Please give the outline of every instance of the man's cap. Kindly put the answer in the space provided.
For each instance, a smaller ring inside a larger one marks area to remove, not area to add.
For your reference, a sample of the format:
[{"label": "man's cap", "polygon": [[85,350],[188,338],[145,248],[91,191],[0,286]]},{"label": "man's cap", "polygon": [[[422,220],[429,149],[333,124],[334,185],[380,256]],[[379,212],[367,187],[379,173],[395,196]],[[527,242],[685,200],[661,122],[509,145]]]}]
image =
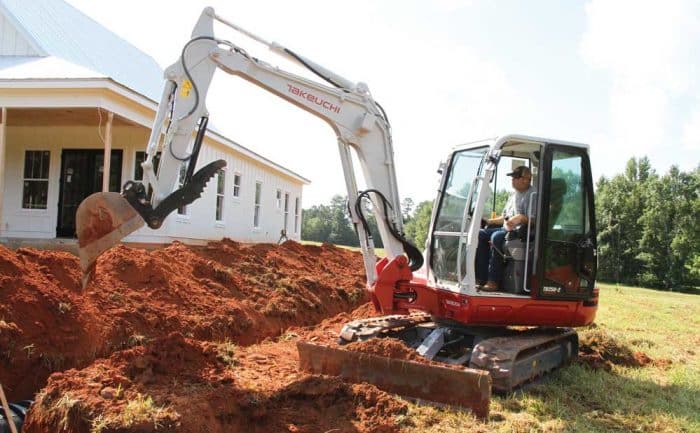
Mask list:
[{"label": "man's cap", "polygon": [[519,178],[525,176],[531,177],[531,170],[526,166],[520,166],[516,168],[515,168],[512,172],[507,174],[507,176],[511,176],[514,178]]}]

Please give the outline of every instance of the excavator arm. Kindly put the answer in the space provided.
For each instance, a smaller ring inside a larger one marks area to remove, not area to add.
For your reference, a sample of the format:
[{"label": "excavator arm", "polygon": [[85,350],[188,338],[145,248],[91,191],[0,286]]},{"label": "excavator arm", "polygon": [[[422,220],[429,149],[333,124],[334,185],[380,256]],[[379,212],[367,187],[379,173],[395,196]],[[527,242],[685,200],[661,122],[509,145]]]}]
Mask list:
[{"label": "excavator arm", "polygon": [[[335,132],[347,189],[351,219],[358,232],[369,288],[378,280],[378,274],[373,240],[364,216],[367,206],[362,200],[370,199],[388,262],[400,257],[399,261],[414,270],[421,266],[423,259],[420,251],[404,239],[393,153],[390,125],[382,108],[373,99],[365,83],[354,83],[338,75],[276,43],[268,42],[216,15],[212,8],[206,8],[197,22],[190,41],[183,47],[180,58],[165,70],[165,85],[147,147],[147,156],[143,165],[144,183],[128,181],[121,193],[95,193],[81,204],[76,217],[80,256],[86,285],[92,276],[97,256],[146,223],[151,229],[158,229],[169,213],[197,199],[210,178],[225,165],[225,161],[214,161],[194,172],[200,147],[205,134],[208,115],[205,102],[210,83],[217,69],[242,78],[270,92],[325,121]],[[214,36],[213,24],[216,20],[268,46],[273,51],[303,66],[330,83],[333,87],[289,73],[251,56],[242,48]],[[351,155],[352,150],[356,153],[367,188],[364,192],[358,189],[356,174]],[[188,163],[188,170],[181,187],[173,192],[183,163]],[[159,166],[156,173],[155,157],[159,156]]]}]

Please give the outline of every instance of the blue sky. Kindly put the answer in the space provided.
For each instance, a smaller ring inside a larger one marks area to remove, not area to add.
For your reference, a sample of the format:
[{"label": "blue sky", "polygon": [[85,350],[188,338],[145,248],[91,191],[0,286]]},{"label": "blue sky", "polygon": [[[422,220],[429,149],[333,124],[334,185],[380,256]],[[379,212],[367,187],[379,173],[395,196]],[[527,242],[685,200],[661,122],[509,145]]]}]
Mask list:
[{"label": "blue sky", "polygon": [[[454,145],[507,133],[519,133],[587,143],[590,147],[595,177],[620,173],[629,158],[647,155],[658,172],[666,172],[672,163],[688,171],[700,162],[700,100],[698,89],[700,30],[700,3],[683,0],[652,2],[601,0],[579,1],[532,0],[341,1],[330,2],[318,0],[235,2],[221,0],[177,2],[164,0],[107,2],[68,0],[73,5],[152,56],[164,67],[175,61],[204,5],[212,5],[220,15],[268,40],[277,41],[353,81],[367,82],[375,99],[384,106],[392,123],[400,195],[419,201],[433,198],[437,184],[436,168]],[[324,123],[253,86],[223,73],[216,76],[207,101],[213,123],[233,140],[313,180],[305,190],[304,207],[328,201],[333,194],[345,192],[334,135]],[[257,56],[290,71],[308,76],[304,71],[225,28],[215,28],[220,37],[234,41]]]}]

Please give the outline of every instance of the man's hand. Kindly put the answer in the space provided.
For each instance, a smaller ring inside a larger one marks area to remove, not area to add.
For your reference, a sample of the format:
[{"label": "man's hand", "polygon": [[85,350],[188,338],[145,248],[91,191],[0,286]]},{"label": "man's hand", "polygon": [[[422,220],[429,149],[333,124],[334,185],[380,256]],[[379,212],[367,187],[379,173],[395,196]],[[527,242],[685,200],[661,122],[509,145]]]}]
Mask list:
[{"label": "man's hand", "polygon": [[504,221],[503,228],[507,231],[509,232],[513,230],[514,226],[512,222],[512,219],[508,219]]},{"label": "man's hand", "polygon": [[528,221],[528,217],[522,214],[518,214],[506,220],[505,219],[504,225],[503,225],[506,231],[511,231],[516,227],[521,224],[526,224]]}]

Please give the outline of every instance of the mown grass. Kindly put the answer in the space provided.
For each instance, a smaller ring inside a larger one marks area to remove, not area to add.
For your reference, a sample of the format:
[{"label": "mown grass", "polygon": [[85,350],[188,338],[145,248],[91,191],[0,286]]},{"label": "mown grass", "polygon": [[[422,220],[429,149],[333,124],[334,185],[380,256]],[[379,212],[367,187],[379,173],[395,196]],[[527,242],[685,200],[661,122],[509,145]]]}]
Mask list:
[{"label": "mown grass", "polygon": [[[594,370],[582,364],[575,364],[553,373],[545,379],[506,396],[494,396],[491,405],[491,414],[488,420],[482,422],[465,412],[411,404],[408,414],[399,421],[405,432],[528,432],[700,432],[700,296],[601,284],[601,301],[596,321],[597,332],[604,332],[634,352],[643,352],[654,361],[644,367],[625,367],[614,364],[612,371]],[[583,334],[592,330],[583,329],[579,332]]]}]

